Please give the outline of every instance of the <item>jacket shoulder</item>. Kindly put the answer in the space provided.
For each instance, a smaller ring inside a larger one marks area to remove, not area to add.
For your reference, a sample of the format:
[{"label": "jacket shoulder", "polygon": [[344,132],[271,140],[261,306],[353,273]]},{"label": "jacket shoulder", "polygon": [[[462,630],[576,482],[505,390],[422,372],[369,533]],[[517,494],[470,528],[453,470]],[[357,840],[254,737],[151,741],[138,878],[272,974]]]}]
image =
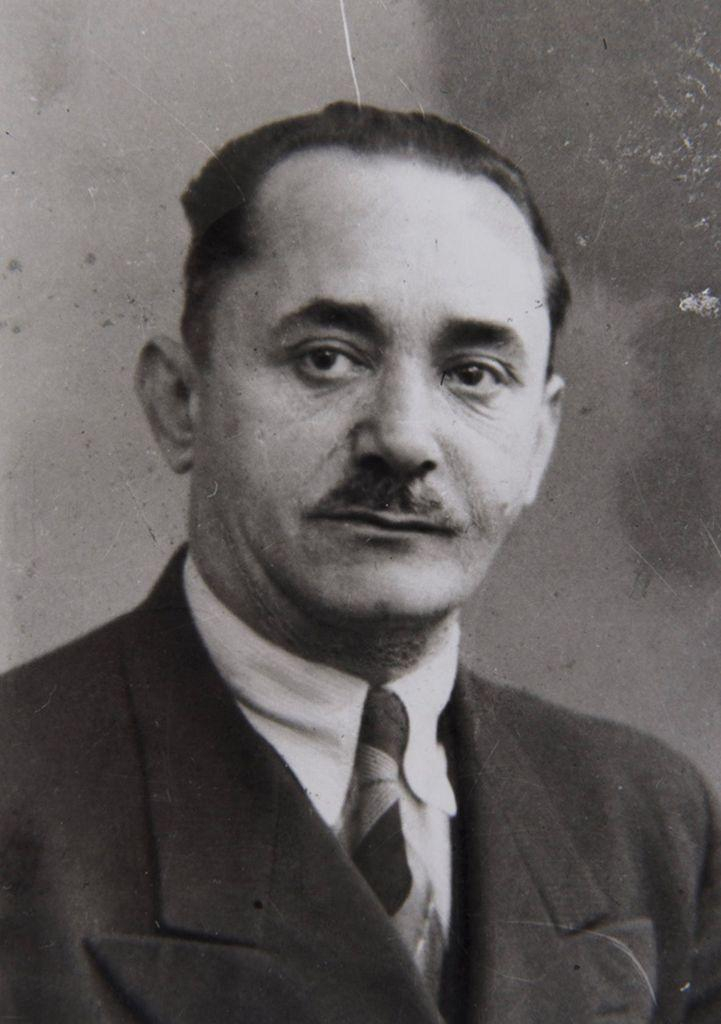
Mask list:
[{"label": "jacket shoulder", "polygon": [[[64,992],[68,976],[80,984],[87,966],[79,940],[95,926],[132,930],[149,917],[149,895],[143,882],[150,870],[143,766],[125,666],[126,651],[138,624],[137,613],[130,613],[64,646],[8,672],[0,680],[0,947],[13,983],[33,971],[32,990]],[[58,1008],[58,1019],[91,1019],[84,1010],[67,1016]]]},{"label": "jacket shoulder", "polygon": [[552,795],[566,820],[583,824],[583,834],[593,838],[619,831],[628,836],[654,835],[661,844],[665,831],[672,829],[667,838],[694,851],[704,844],[715,802],[701,774],[691,761],[661,740],[631,726],[566,708],[522,690],[487,682],[472,675],[465,677],[480,715],[489,716],[499,735],[511,733],[536,777]]},{"label": "jacket shoulder", "polygon": [[[185,607],[181,579],[186,550],[184,546],[175,553],[151,592],[137,607],[89,632],[28,662],[22,664],[0,675],[0,703],[33,712],[46,700],[59,695],[64,703],[85,702],[98,692],[103,700],[107,698],[110,681],[122,679],[126,673],[126,656],[134,646],[152,637],[153,642],[162,641],[162,631],[171,639],[179,608]],[[160,622],[165,629],[157,628]]]},{"label": "jacket shoulder", "polygon": [[46,699],[52,701],[57,693],[62,700],[86,699],[95,682],[106,684],[109,677],[122,671],[124,642],[127,634],[132,631],[133,618],[138,612],[131,612],[109,622],[88,633],[31,660],[14,667],[0,675],[0,700],[5,706],[11,705],[17,709],[27,708],[34,713]]},{"label": "jacket shoulder", "polygon": [[637,773],[641,779],[646,779],[651,768],[672,772],[693,781],[700,778],[696,769],[684,755],[674,750],[665,742],[633,726],[568,708],[522,689],[485,681],[469,673],[465,683],[476,693],[476,701],[505,726],[511,728],[525,748],[538,764],[545,763],[562,769],[592,767],[594,772],[611,777],[620,774],[627,776]]},{"label": "jacket shoulder", "polygon": [[82,793],[92,779],[127,757],[132,729],[132,714],[128,697],[124,654],[137,626],[137,611],[123,616],[76,640],[11,670],[0,677],[0,776],[4,780],[0,798],[7,814],[7,802],[16,807],[42,806],[50,808],[55,798],[59,814],[67,792]]}]

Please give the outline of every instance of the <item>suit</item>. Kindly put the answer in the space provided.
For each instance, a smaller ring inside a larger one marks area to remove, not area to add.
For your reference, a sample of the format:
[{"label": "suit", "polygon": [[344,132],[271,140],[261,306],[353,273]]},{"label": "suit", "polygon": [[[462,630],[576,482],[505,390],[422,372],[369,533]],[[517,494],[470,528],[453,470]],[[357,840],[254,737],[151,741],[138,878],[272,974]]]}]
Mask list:
[{"label": "suit", "polygon": [[[178,556],[142,607],[90,635],[9,674],[2,682],[0,757],[2,764],[0,931],[0,1008],[13,1019],[32,1021],[185,1024],[291,1021],[298,1024],[438,1024],[439,1014],[381,908],[285,764],[240,714],[202,646],[185,603]],[[721,1021],[721,846],[709,796],[691,766],[656,742],[621,726],[595,721],[460,673],[444,726],[459,808],[456,850],[458,886],[454,922],[458,1021],[468,1024],[532,1024]]]}]

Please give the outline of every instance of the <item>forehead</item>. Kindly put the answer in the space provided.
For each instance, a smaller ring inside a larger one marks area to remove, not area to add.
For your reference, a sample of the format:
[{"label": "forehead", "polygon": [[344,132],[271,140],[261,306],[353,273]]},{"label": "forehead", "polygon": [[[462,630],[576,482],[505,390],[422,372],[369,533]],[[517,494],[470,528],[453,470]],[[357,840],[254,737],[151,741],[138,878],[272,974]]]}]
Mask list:
[{"label": "forehead", "polygon": [[355,301],[402,304],[405,299],[429,313],[431,306],[445,305],[454,313],[506,320],[522,309],[543,307],[544,293],[543,271],[537,242],[522,212],[502,189],[488,179],[434,166],[421,157],[356,154],[346,150],[326,148],[294,155],[272,169],[262,184],[255,203],[254,225],[258,256],[244,273],[272,279],[276,293],[289,303],[305,301],[309,295],[325,295]]}]

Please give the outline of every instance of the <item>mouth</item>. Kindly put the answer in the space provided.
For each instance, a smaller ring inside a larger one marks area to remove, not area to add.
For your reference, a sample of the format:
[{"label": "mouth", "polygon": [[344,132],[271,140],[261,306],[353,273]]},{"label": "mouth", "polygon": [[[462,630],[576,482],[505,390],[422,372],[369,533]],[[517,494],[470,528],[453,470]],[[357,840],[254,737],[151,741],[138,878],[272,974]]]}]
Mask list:
[{"label": "mouth", "polygon": [[365,509],[349,509],[323,511],[315,514],[309,518],[332,521],[344,524],[363,526],[382,532],[428,534],[448,537],[453,536],[458,532],[444,523],[435,520],[402,513],[370,511]]}]

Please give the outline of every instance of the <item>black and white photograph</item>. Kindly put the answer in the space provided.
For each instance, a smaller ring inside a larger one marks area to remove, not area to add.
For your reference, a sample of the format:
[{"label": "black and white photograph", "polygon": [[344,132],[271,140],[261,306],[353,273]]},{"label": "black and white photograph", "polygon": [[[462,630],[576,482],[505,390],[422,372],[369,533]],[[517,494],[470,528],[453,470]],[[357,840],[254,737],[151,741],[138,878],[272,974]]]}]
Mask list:
[{"label": "black and white photograph", "polygon": [[2,225],[0,342],[0,1021],[76,1024],[720,1024],[721,1001],[721,9],[711,0],[207,0],[39,0],[2,2]]}]

